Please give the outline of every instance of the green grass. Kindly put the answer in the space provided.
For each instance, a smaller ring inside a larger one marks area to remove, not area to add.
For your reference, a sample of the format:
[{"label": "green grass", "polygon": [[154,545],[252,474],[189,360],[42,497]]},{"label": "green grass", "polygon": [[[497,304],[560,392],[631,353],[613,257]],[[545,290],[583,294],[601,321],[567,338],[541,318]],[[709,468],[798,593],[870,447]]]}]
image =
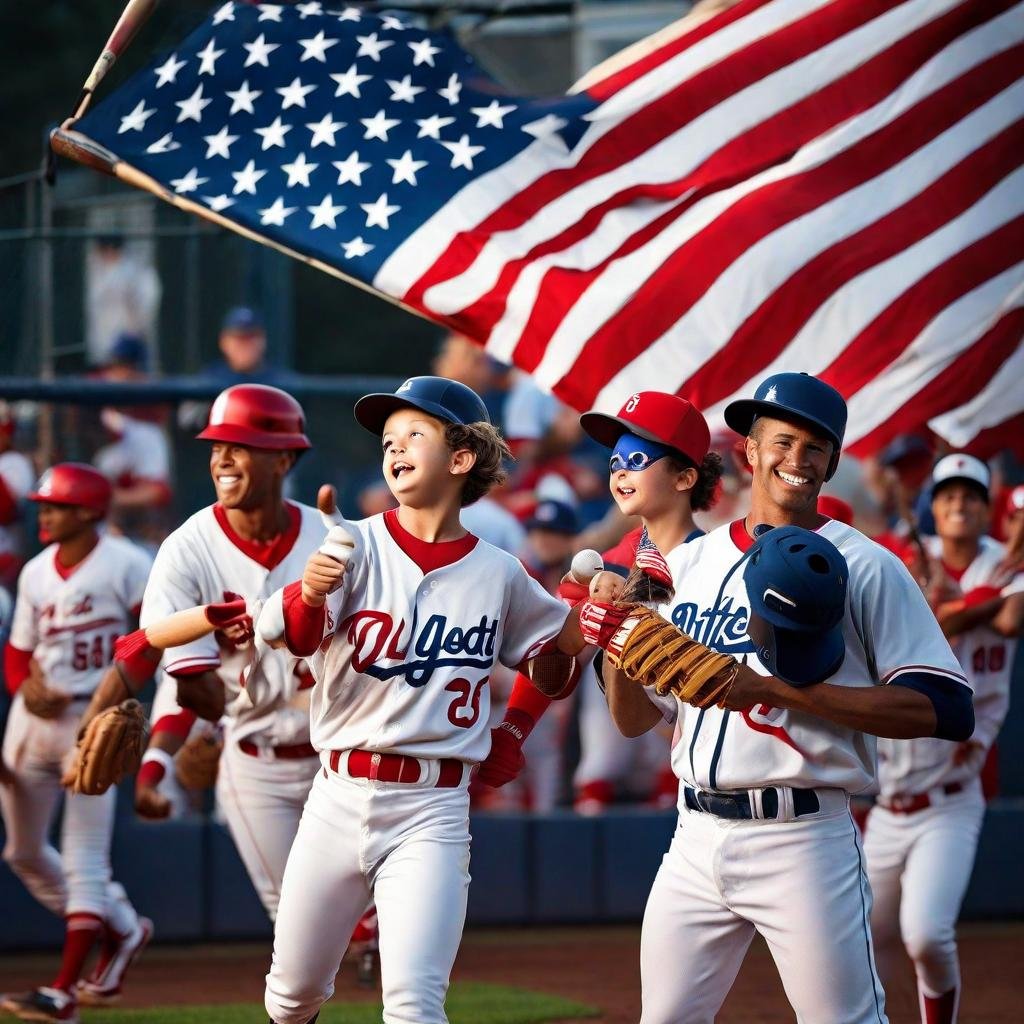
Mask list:
[{"label": "green grass", "polygon": [[[512,987],[473,982],[453,984],[448,994],[447,1007],[450,1024],[544,1024],[548,1022],[580,1020],[597,1016],[600,1012],[596,1008],[554,996]],[[139,1009],[84,1009],[80,1011],[83,1024],[266,1024],[266,1013],[258,1004],[223,1004],[212,1006],[180,1006]],[[326,1005],[320,1015],[319,1024],[381,1024],[381,1005],[377,1003],[347,1003],[332,1001]]]}]

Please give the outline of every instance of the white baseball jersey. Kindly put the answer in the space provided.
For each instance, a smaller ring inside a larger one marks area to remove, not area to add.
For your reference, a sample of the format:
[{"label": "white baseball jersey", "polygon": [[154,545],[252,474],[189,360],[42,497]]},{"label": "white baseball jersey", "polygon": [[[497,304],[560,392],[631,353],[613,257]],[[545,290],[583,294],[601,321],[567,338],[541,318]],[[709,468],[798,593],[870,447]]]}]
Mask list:
[{"label": "white baseball jersey", "polygon": [[[705,790],[739,790],[776,785],[808,788],[829,786],[856,793],[871,784],[875,773],[875,737],[811,715],[759,705],[742,713],[711,708],[703,711],[647,691],[669,721],[680,720],[681,737],[672,750],[673,770],[682,781]],[[817,531],[840,550],[849,565],[848,604],[842,627],[847,654],[839,670],[826,681],[835,685],[862,687],[893,682],[902,674],[925,671],[966,681],[917,584],[896,557],[848,525],[830,519]],[[741,558],[753,544],[740,520],[675,548],[667,557],[677,587],[672,604],[660,607],[660,613],[696,639],[715,650],[734,655],[760,674],[768,675],[746,633],[749,611]]]},{"label": "white baseball jersey", "polygon": [[122,538],[103,534],[90,554],[69,572],[56,562],[58,544],[50,545],[26,564],[19,578],[10,643],[22,651],[32,651],[50,684],[80,696],[90,696],[111,662],[115,638],[132,630],[150,570],[150,558],[141,548]]},{"label": "white baseball jersey", "polygon": [[530,578],[516,558],[473,536],[451,543],[456,560],[425,573],[407,551],[423,544],[403,530],[394,511],[345,525],[358,542],[343,587],[328,597],[325,632],[332,637],[308,661],[316,682],[311,699],[312,743],[320,750],[368,749],[426,758],[454,758],[476,763],[486,756],[490,747],[488,678],[496,661],[512,669],[559,633],[566,619],[566,607]]},{"label": "white baseball jersey", "polygon": [[[967,782],[979,773],[988,750],[998,734],[1009,707],[1011,673],[1018,640],[999,635],[987,624],[981,624],[949,640],[954,652],[974,692],[975,730],[971,739],[982,746],[970,759],[958,764],[953,761],[959,745],[949,741],[928,737],[905,740],[879,739],[879,793],[884,800],[895,795],[917,794],[954,782]],[[959,580],[960,591],[965,594],[978,587],[992,585],[997,577],[996,570],[1005,553],[1004,546],[990,537],[982,537],[978,554]],[[931,555],[941,557],[941,538],[932,537],[927,539]]]},{"label": "white baseball jersey", "polygon": [[[231,593],[245,597],[250,613],[255,615],[261,602],[285,584],[300,577],[308,556],[320,545],[326,532],[317,509],[290,502],[291,529],[277,541],[279,559],[262,558],[273,563],[269,568],[255,558],[256,551],[233,532],[220,505],[208,506],[192,516],[160,544],[143,602],[142,623],[143,627],[179,610],[201,604],[221,602]],[[269,651],[259,662],[258,671],[268,678],[260,681],[260,693],[271,694],[256,707],[242,691],[239,679],[250,658],[251,647],[221,646],[213,633],[195,642],[165,651],[162,670],[171,675],[195,674],[209,669],[217,672],[225,685],[232,737],[237,740],[257,738],[271,746],[301,744],[309,741],[309,718],[303,702],[295,700],[300,681],[294,670],[299,662],[285,650]]]},{"label": "white baseball jersey", "polygon": [[[0,453],[0,477],[13,499],[17,501],[24,499],[31,489],[35,479],[35,472],[29,459],[19,451],[10,450]],[[11,525],[0,525],[0,554],[15,553],[18,547],[17,533]]]},{"label": "white baseball jersey", "polygon": [[104,411],[120,434],[119,439],[95,452],[93,462],[97,469],[115,484],[122,486],[128,486],[142,480],[170,483],[169,443],[163,429],[156,424],[136,419],[111,410]]}]

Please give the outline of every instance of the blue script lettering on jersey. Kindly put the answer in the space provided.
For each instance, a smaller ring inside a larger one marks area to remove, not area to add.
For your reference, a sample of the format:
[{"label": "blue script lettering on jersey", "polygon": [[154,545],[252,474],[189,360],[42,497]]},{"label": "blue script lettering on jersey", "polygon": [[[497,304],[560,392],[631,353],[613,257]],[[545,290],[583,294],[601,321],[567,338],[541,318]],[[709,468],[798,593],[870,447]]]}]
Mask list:
[{"label": "blue script lettering on jersey", "polygon": [[[477,624],[467,628],[457,625],[449,627],[447,616],[440,614],[432,615],[417,632],[415,620],[412,631],[415,635],[403,650],[398,647],[404,627],[404,619],[395,630],[392,616],[383,612],[364,610],[349,617],[339,625],[339,633],[347,630],[348,640],[355,648],[352,656],[353,666],[359,671],[382,680],[403,676],[412,687],[424,686],[438,668],[453,666],[488,669],[493,663],[499,619],[483,615]],[[376,663],[380,660],[399,660],[399,664],[386,667]]]},{"label": "blue script lettering on jersey", "polygon": [[749,617],[749,609],[745,606],[734,607],[732,597],[727,597],[722,603],[712,608],[701,610],[696,603],[680,603],[672,609],[672,622],[690,636],[713,650],[734,655],[754,652],[755,646],[746,633]]}]

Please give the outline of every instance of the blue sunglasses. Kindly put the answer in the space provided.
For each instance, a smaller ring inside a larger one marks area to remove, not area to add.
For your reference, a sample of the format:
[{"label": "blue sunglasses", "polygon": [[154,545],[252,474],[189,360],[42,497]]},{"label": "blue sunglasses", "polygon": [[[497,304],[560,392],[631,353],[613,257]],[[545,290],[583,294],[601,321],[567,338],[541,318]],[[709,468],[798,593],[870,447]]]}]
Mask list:
[{"label": "blue sunglasses", "polygon": [[609,463],[609,472],[614,473],[621,470],[638,471],[644,470],[657,461],[665,457],[667,453],[653,455],[646,452],[638,451],[631,452],[624,455],[616,451],[611,457]]}]

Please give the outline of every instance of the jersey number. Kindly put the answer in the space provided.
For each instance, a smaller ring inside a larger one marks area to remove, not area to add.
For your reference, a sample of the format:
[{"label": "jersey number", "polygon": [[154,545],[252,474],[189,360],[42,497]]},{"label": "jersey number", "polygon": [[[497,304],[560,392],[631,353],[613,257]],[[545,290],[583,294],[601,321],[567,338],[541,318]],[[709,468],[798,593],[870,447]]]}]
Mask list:
[{"label": "jersey number", "polygon": [[450,705],[447,712],[449,721],[455,726],[461,728],[471,728],[479,718],[481,690],[490,677],[486,675],[474,685],[468,680],[463,678],[455,679],[445,687],[446,691],[452,692],[457,695]]},{"label": "jersey number", "polygon": [[110,659],[107,655],[107,638],[101,634],[89,639],[76,640],[73,647],[72,668],[77,671],[84,671],[90,668],[103,668],[109,663]]},{"label": "jersey number", "polygon": [[976,673],[990,672],[994,673],[1002,671],[1005,666],[1005,645],[1001,644],[990,647],[977,647],[972,657],[972,669]]}]

